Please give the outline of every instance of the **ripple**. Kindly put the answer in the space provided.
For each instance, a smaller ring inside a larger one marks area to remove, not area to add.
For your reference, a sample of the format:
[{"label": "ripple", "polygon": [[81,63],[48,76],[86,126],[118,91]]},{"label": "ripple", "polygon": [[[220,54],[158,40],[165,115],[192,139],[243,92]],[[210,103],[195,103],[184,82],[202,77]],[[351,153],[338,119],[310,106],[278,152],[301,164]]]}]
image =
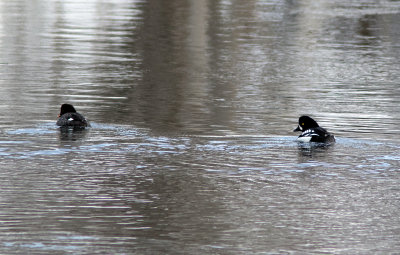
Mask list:
[{"label": "ripple", "polygon": [[11,130],[7,131],[8,134],[13,135],[22,135],[20,134],[29,135],[39,135],[48,134],[52,134],[56,133],[56,130],[53,130],[45,128],[20,128],[22,129]]}]

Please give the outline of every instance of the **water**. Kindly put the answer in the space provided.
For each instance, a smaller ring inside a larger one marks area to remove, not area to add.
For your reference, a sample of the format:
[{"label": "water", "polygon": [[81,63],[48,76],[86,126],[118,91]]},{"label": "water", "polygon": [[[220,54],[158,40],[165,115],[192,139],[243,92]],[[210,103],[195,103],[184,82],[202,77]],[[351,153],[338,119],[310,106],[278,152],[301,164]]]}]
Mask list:
[{"label": "water", "polygon": [[[396,1],[197,1],[5,1],[0,3],[0,174],[0,254],[372,254],[396,253],[400,250],[399,211],[400,122],[399,105],[400,3]],[[327,147],[297,143],[293,131],[301,114],[309,114],[338,138],[336,144]],[[82,131],[62,131],[55,125],[60,104],[70,102],[91,121],[92,128]]]}]

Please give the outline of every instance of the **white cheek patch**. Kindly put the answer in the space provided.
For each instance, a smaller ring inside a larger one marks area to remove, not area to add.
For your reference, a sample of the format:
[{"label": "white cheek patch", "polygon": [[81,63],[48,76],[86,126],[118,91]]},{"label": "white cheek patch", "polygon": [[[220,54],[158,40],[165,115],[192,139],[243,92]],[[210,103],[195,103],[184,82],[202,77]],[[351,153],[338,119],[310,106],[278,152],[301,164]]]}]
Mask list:
[{"label": "white cheek patch", "polygon": [[73,121],[74,119],[73,118],[69,118],[68,121]]}]

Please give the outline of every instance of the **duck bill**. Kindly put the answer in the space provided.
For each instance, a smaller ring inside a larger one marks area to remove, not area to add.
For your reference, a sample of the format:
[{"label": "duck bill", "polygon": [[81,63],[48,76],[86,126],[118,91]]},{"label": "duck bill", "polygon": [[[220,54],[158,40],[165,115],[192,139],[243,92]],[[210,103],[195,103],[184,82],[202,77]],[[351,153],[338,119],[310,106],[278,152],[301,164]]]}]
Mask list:
[{"label": "duck bill", "polygon": [[302,131],[300,128],[300,126],[297,127],[297,128],[293,130],[293,132]]}]

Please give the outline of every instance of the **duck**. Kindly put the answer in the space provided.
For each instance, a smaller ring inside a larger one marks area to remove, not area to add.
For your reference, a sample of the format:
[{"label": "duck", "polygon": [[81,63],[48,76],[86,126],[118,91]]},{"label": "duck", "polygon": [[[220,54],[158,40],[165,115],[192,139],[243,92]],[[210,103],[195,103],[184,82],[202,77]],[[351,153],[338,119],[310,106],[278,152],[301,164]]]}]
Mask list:
[{"label": "duck", "polygon": [[90,125],[86,118],[75,110],[74,106],[70,104],[63,104],[61,105],[60,114],[58,115],[59,119],[57,121],[56,125],[60,126],[61,127],[66,127],[83,128],[90,127]]},{"label": "duck", "polygon": [[301,116],[299,119],[299,123],[297,128],[293,130],[295,132],[300,131],[302,132],[298,138],[297,137],[297,141],[302,142],[309,142],[330,143],[334,143],[335,139],[334,135],[330,133],[325,129],[319,126],[317,122],[315,120],[308,116]]}]

